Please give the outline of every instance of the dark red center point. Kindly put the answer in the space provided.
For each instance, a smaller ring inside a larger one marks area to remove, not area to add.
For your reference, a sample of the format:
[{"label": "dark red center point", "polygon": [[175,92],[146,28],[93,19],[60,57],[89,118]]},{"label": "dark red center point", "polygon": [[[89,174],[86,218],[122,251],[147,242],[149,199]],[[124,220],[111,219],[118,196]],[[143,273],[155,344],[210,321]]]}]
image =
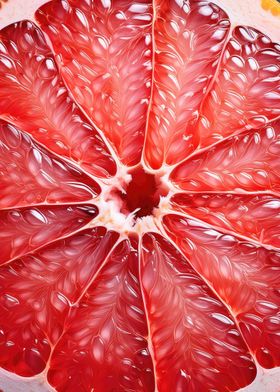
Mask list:
[{"label": "dark red center point", "polygon": [[119,197],[122,201],[121,212],[127,214],[134,213],[136,218],[152,215],[154,208],[158,207],[160,200],[160,196],[166,196],[168,192],[168,188],[163,185],[159,176],[145,172],[143,168],[139,167],[130,171],[129,173],[131,176],[131,180],[124,188],[124,192],[119,191],[115,191],[115,195]]}]

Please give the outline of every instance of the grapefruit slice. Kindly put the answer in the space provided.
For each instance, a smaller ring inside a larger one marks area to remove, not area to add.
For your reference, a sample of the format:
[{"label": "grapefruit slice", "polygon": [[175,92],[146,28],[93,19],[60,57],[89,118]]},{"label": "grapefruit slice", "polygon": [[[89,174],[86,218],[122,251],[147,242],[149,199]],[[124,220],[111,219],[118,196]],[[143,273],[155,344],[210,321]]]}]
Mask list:
[{"label": "grapefruit slice", "polygon": [[256,129],[263,126],[280,115],[280,90],[278,77],[279,73],[280,50],[278,45],[274,44],[268,37],[251,28],[241,26],[234,29],[232,36],[225,49],[222,60],[215,82],[205,100],[200,113],[200,119],[196,131],[200,146],[204,147],[233,134],[246,129]]},{"label": "grapefruit slice", "polygon": [[172,171],[171,176],[172,181],[182,189],[193,191],[219,191],[256,192],[268,192],[279,194],[279,173],[280,123],[279,121],[266,128],[243,133],[239,136],[235,136],[204,151],[199,152],[192,157],[179,165]]},{"label": "grapefruit slice", "polygon": [[24,21],[15,25],[10,26],[2,30],[0,37],[0,81],[1,85],[0,98],[0,117],[14,124],[32,135],[36,140],[56,153],[70,158],[86,168],[90,172],[98,176],[105,177],[115,173],[115,165],[113,160],[97,132],[91,126],[72,100],[59,74],[51,52],[44,39],[42,32],[31,22]]},{"label": "grapefruit slice", "polygon": [[227,234],[223,234],[204,224],[177,216],[167,215],[164,219],[164,225],[171,237],[183,251],[197,271],[202,274],[219,295],[224,302],[228,304],[231,311],[236,318],[244,338],[260,364],[265,367],[279,366],[280,361],[279,350],[279,330],[278,326],[279,310],[279,282],[280,274],[278,250],[268,250],[262,247],[255,246],[251,243],[247,243]]},{"label": "grapefruit slice", "polygon": [[99,391],[119,389],[119,390],[154,391],[154,379],[153,366],[148,347],[147,337],[148,333],[139,281],[139,267],[137,250],[138,246],[137,241],[129,238],[119,244],[111,254],[108,261],[79,304],[73,312],[62,337],[54,350],[50,364],[51,368],[48,378],[51,384],[59,390],[75,391],[80,390],[94,390]]},{"label": "grapefruit slice", "polygon": [[59,206],[55,205],[43,206],[39,206],[16,208],[11,208],[0,211],[0,221],[1,231],[0,236],[3,247],[0,257],[0,264],[25,254],[50,242],[73,232],[84,226],[94,218],[97,214],[97,209],[91,205],[63,205]]},{"label": "grapefruit slice", "polygon": [[187,2],[182,6],[174,1],[155,1],[154,40],[154,58],[152,98],[147,130],[145,150],[145,161],[154,169],[160,168],[164,162],[173,164],[185,158],[196,144],[195,137],[189,134],[188,130],[192,122],[197,120],[200,105],[208,86],[214,75],[230,25],[227,15],[215,5],[204,2]]},{"label": "grapefruit slice", "polygon": [[99,227],[91,230],[86,230],[55,242],[0,267],[0,282],[1,331],[0,335],[1,357],[1,366],[22,376],[30,376],[42,372],[46,366],[52,348],[58,340],[64,329],[64,324],[72,307],[84,293],[106,258],[117,238],[117,233],[109,232],[104,228]]},{"label": "grapefruit slice", "polygon": [[0,176],[1,182],[0,197],[1,195],[0,204],[1,208],[48,203],[79,201],[86,200],[90,200],[101,191],[97,183],[85,173],[80,171],[66,162],[60,160],[32,141],[29,136],[25,134],[11,125],[0,120],[0,139],[1,137],[0,152],[1,156],[0,163]]},{"label": "grapefruit slice", "polygon": [[[187,157],[193,150],[207,146],[243,130],[262,127],[280,115],[279,60],[280,48],[267,37],[254,29],[241,26],[235,28],[223,51],[223,46],[229,27],[227,16],[216,6],[202,2],[191,2],[179,7],[176,2],[162,2],[158,7],[155,22],[155,44],[153,102],[149,116],[147,138],[145,150],[146,162],[154,169],[160,168],[164,162],[173,164]],[[213,84],[208,84],[216,73]],[[161,12],[169,17],[160,17]]]},{"label": "grapefruit slice", "polygon": [[43,30],[51,41],[61,74],[73,96],[80,105],[104,134],[112,143],[122,162],[128,165],[134,165],[140,161],[145,129],[146,119],[151,87],[151,39],[152,3],[147,0],[141,0],[134,3],[128,0],[120,1],[106,1],[90,2],[83,0],[82,2],[58,0],[45,4],[36,14],[36,18]]},{"label": "grapefruit slice", "polygon": [[[279,335],[280,331],[279,190],[280,58],[275,16],[259,7],[252,28],[243,14],[240,25],[236,24],[238,13],[231,5],[233,0],[224,0],[225,9],[207,0],[136,0],[75,0],[27,1],[25,21],[17,0],[10,0],[0,9],[0,24],[5,14],[7,22],[0,34],[0,243],[0,388],[5,392],[25,391],[52,392],[132,391],[143,392],[227,392],[231,391],[278,392],[280,381]],[[11,3],[20,9],[13,18]],[[245,0],[249,14],[253,7]],[[274,375],[268,385],[268,374]]]},{"label": "grapefruit slice", "polygon": [[236,390],[250,383],[255,378],[256,368],[228,310],[207,286],[190,265],[188,261],[165,240],[160,235],[146,234],[143,239],[142,248],[142,282],[151,334],[157,378],[157,385],[159,390],[165,392],[172,390],[178,391],[221,390]]},{"label": "grapefruit slice", "polygon": [[270,245],[274,247],[280,248],[280,238],[279,234],[280,226],[280,200],[278,197],[266,194],[238,194],[226,192],[228,193],[202,193],[190,194],[178,193],[173,196],[171,200],[173,209],[187,214],[200,220],[208,223],[217,228],[224,229],[230,233],[237,233],[248,239],[250,238],[257,241],[262,244]]}]

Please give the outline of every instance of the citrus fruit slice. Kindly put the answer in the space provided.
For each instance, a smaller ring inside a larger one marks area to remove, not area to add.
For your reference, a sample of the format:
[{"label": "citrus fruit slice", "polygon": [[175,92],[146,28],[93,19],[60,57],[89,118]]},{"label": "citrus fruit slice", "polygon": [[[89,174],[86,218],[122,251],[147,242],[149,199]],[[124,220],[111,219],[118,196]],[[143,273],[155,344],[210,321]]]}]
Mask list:
[{"label": "citrus fruit slice", "polygon": [[134,239],[128,239],[121,242],[112,252],[105,267],[87,291],[72,314],[64,333],[54,351],[51,360],[49,378],[50,382],[60,390],[65,389],[69,391],[94,389],[99,390],[123,390],[148,391],[153,390],[154,382],[153,366],[148,347],[147,337],[148,333],[142,297],[139,282],[138,257],[138,243]]},{"label": "citrus fruit slice", "polygon": [[0,192],[1,198],[0,205],[2,208],[11,207],[48,203],[79,201],[84,200],[90,200],[101,191],[97,183],[85,173],[67,163],[62,161],[33,142],[28,135],[17,129],[13,126],[0,120],[0,133],[1,141],[0,150],[1,154],[0,169],[1,187]]},{"label": "citrus fruit slice", "polygon": [[172,390],[173,386],[178,390],[210,390],[214,388],[218,390],[236,390],[252,381],[255,376],[256,369],[244,343],[228,310],[206,285],[189,263],[174,247],[160,236],[155,234],[146,234],[143,239],[142,247],[142,263],[143,267],[142,282],[153,347],[158,389],[165,392]]},{"label": "citrus fruit slice", "polygon": [[205,151],[199,152],[176,167],[171,174],[172,181],[182,189],[186,189],[196,191],[222,191],[257,192],[264,191],[279,194],[279,163],[278,159],[280,146],[279,139],[280,122],[279,121],[264,129],[247,132],[243,132],[239,137],[235,136],[219,143]]},{"label": "citrus fruit slice", "polygon": [[36,19],[51,40],[61,74],[67,86],[78,103],[111,142],[123,163],[130,165],[134,165],[140,161],[146,122],[146,118],[151,86],[151,39],[152,3],[147,0],[134,3],[128,0],[120,2],[111,8],[110,2],[91,2],[81,1],[54,2],[44,5],[36,14]]},{"label": "citrus fruit slice", "polygon": [[[25,12],[16,0],[0,3],[0,148],[0,365],[0,388],[5,392],[25,391],[48,392],[111,392],[115,391],[156,392],[225,392],[233,391],[278,392],[280,385],[279,369],[280,299],[280,230],[279,226],[280,190],[279,128],[280,114],[280,57],[277,3],[259,2],[255,12],[246,0],[248,15],[241,12],[244,2],[234,8],[231,0],[211,2],[207,0],[76,0],[28,1]],[[252,27],[248,23],[252,12],[255,16]]]},{"label": "citrus fruit slice", "polygon": [[117,236],[116,233],[106,232],[106,228],[96,228],[82,231],[64,239],[58,240],[40,249],[13,261],[1,267],[1,358],[2,364],[5,368],[23,376],[29,376],[42,372],[46,366],[52,346],[56,344],[64,330],[67,317],[71,309],[87,289],[89,283],[94,277],[104,262]]},{"label": "citrus fruit slice", "polygon": [[279,248],[280,244],[279,227],[280,223],[279,219],[280,205],[280,201],[278,197],[266,194],[245,194],[223,193],[195,193],[191,194],[177,193],[171,199],[173,209],[190,215],[203,221],[209,223],[214,227],[222,229],[226,229],[228,233],[238,233],[246,239],[250,238],[264,244],[273,246]]},{"label": "citrus fruit slice", "polygon": [[[180,246],[198,272],[203,274],[205,278],[212,285],[223,300],[230,306],[232,313],[236,317],[243,335],[249,346],[254,352],[260,364],[265,367],[279,365],[280,358],[278,349],[279,337],[278,331],[273,322],[277,320],[279,310],[278,305],[279,261],[279,253],[274,250],[269,250],[258,247],[244,241],[239,241],[230,235],[219,232],[208,226],[180,217],[169,215],[164,218],[164,224],[170,235]],[[194,247],[197,252],[192,252]]]},{"label": "citrus fruit slice", "polygon": [[78,205],[71,206],[63,205],[52,205],[48,206],[44,205],[39,205],[31,207],[13,208],[0,211],[1,233],[1,242],[3,245],[0,261],[1,264],[5,262],[34,250],[47,243],[64,236],[70,232],[75,231],[84,226],[97,215],[97,209],[93,206],[84,204]]},{"label": "citrus fruit slice", "polygon": [[180,7],[174,2],[162,1],[156,2],[157,16],[154,23],[154,80],[152,97],[147,130],[145,151],[146,161],[152,168],[156,169],[160,167],[164,161],[171,165],[185,158],[196,142],[188,131],[192,122],[197,120],[200,105],[207,89],[213,78],[230,26],[227,15],[220,9],[212,4],[195,2],[187,3]]},{"label": "citrus fruit slice", "polygon": [[1,117],[16,125],[33,136],[36,140],[56,153],[74,160],[93,174],[105,177],[115,173],[115,164],[97,133],[70,97],[59,74],[52,54],[44,39],[42,32],[33,23],[25,21],[8,27],[2,31],[1,36],[0,60],[1,66],[1,80],[0,105]]}]

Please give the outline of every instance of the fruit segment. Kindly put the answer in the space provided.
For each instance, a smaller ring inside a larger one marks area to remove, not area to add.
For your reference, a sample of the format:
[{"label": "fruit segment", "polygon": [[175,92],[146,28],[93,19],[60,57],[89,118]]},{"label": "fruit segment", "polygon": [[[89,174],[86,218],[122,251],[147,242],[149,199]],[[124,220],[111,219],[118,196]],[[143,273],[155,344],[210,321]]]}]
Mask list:
[{"label": "fruit segment", "polygon": [[280,189],[279,161],[280,149],[280,121],[262,130],[248,132],[231,138],[203,152],[199,153],[176,167],[171,174],[171,179],[176,185],[182,189],[192,191],[242,191],[250,192],[269,191],[279,193]]},{"label": "fruit segment", "polygon": [[61,155],[71,158],[93,174],[100,177],[108,177],[116,172],[115,164],[99,135],[87,121],[76,105],[71,99],[59,73],[50,50],[46,43],[40,30],[27,20],[10,26],[2,30],[0,34],[0,117],[10,122],[29,133],[38,141],[51,150]]},{"label": "fruit segment", "polygon": [[100,191],[98,184],[92,179],[82,172],[47,152],[31,140],[29,136],[20,131],[13,126],[0,120],[0,180],[1,184],[0,195],[0,208],[2,208],[31,205],[45,203],[53,203],[57,202],[64,203],[75,201],[89,200],[96,196]]},{"label": "fruit segment", "polygon": [[179,391],[233,391],[245,386],[252,382],[256,374],[255,365],[231,316],[226,308],[207,286],[183,256],[160,235],[146,234],[143,240],[143,249],[141,263],[141,279],[143,287],[154,354],[158,391],[162,392]]},{"label": "fruit segment", "polygon": [[36,18],[44,32],[49,36],[62,75],[74,98],[110,141],[124,164],[133,165],[139,162],[142,150],[151,85],[151,38],[152,4],[147,0],[140,0],[136,3],[126,0],[97,1],[55,0],[41,7],[36,14]]},{"label": "fruit segment", "polygon": [[143,306],[143,302],[139,285],[137,243],[133,240],[125,240],[114,250],[107,263],[73,312],[64,334],[55,349],[51,358],[48,380],[59,392],[93,391],[100,392],[117,390],[123,391],[154,392],[154,382],[153,367],[147,343],[147,326]]},{"label": "fruit segment", "polygon": [[77,230],[85,225],[97,215],[97,208],[93,206],[85,205],[56,206],[41,206],[30,208],[23,208],[4,210],[0,211],[0,239],[1,245],[0,264],[4,263],[13,258],[21,256],[29,252],[61,237],[69,234]]},{"label": "fruit segment", "polygon": [[157,169],[161,167],[163,163],[172,164],[176,163],[187,157],[197,144],[196,135],[190,132],[191,125],[197,121],[200,104],[218,65],[219,60],[230,25],[227,15],[216,5],[203,1],[180,2],[173,0],[155,0],[154,42],[154,68],[152,98],[147,130],[145,152],[145,160],[150,167]]},{"label": "fruit segment", "polygon": [[92,230],[86,230],[47,246],[33,253],[0,267],[0,311],[1,315],[0,326],[0,365],[4,368],[23,376],[31,376],[44,370],[52,347],[56,343],[63,331],[65,322],[71,307],[83,294],[91,280],[104,262],[118,236],[115,232],[106,232],[105,228],[100,227]]},{"label": "fruit segment", "polygon": [[186,213],[191,216],[215,226],[253,239],[265,244],[280,248],[280,198],[275,197],[268,195],[256,194],[258,195],[216,194],[185,194],[181,193],[173,196],[171,200],[172,209]]},{"label": "fruit segment", "polygon": [[269,122],[280,116],[280,70],[279,66],[280,56],[279,45],[272,43],[269,38],[253,28],[238,26],[233,31],[232,39],[228,42],[217,77],[213,86],[206,98],[202,108],[200,121],[195,131],[200,142],[200,146],[204,147],[235,133],[241,130],[256,129],[264,126]]},{"label": "fruit segment", "polygon": [[192,265],[208,282],[215,290],[223,301],[228,305],[230,310],[237,320],[240,329],[251,351],[262,367],[271,368],[280,365],[279,340],[279,308],[280,256],[277,252],[256,246],[251,243],[237,240],[234,236],[222,234],[209,226],[193,220],[173,215],[167,215],[163,221],[168,235],[178,246],[190,261]]}]

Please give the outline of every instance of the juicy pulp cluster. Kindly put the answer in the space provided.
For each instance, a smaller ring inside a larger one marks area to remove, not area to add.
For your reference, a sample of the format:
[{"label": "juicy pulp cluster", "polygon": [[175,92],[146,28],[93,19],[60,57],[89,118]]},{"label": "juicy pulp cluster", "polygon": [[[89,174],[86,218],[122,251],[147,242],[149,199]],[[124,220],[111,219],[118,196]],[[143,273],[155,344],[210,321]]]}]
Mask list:
[{"label": "juicy pulp cluster", "polygon": [[261,32],[246,26],[232,27],[226,12],[207,0],[136,0],[52,0],[36,11],[35,20],[18,22],[0,31],[0,324],[0,367],[24,377],[39,375],[58,392],[95,391],[179,392],[234,391],[247,386],[256,378],[257,366],[272,368],[280,365],[279,345],[280,267],[280,48]]}]

